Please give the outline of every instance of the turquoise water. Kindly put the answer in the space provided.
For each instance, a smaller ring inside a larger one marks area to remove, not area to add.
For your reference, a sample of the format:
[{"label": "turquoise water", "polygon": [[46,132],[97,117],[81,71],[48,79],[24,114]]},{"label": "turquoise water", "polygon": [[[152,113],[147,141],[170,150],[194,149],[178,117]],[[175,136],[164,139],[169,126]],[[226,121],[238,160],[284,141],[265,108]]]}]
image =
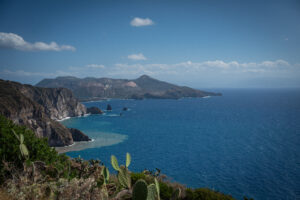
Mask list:
[{"label": "turquoise water", "polygon": [[[223,93],[223,97],[199,98],[189,98],[177,100],[116,100],[84,103],[87,107],[96,106],[104,110],[109,102],[114,110],[103,115],[94,115],[66,120],[61,123],[69,127],[79,128],[95,140],[86,150],[69,152],[66,154],[75,157],[80,156],[85,159],[100,159],[104,164],[109,165],[110,154],[116,155],[123,164],[126,152],[130,152],[133,160],[130,169],[136,171],[159,168],[165,174],[174,180],[185,184],[189,187],[208,187],[229,194],[240,200],[245,195],[256,200],[281,199],[300,199],[300,90],[217,90]],[[128,107],[130,111],[125,111],[122,116],[119,115],[123,107]],[[112,143],[105,145],[105,138]]]}]

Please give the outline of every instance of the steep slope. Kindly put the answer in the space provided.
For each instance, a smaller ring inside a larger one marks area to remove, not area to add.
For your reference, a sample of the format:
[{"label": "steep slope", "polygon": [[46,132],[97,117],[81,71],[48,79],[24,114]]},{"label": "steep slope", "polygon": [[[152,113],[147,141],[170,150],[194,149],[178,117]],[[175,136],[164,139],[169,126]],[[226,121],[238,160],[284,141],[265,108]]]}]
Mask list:
[{"label": "steep slope", "polygon": [[179,86],[158,80],[150,77],[146,75],[144,75],[136,79],[131,80],[125,79],[96,78],[85,78],[81,79],[74,77],[58,77],[54,79],[45,79],[39,82],[36,86],[48,88],[64,87],[69,89],[73,91],[74,95],[81,101],[98,99],[113,98],[133,99],[154,98],[167,98],[176,99],[184,97],[198,97],[211,96],[222,95],[219,94],[192,89],[193,88]]},{"label": "steep slope", "polygon": [[73,144],[73,139],[70,130],[65,127],[53,119],[60,119],[64,117],[81,115],[86,113],[86,108],[76,100],[68,89],[54,89],[38,88],[28,85],[24,85],[14,82],[0,80],[0,114],[9,118],[19,125],[24,125],[33,130],[38,137],[47,137],[50,146],[63,146]]}]

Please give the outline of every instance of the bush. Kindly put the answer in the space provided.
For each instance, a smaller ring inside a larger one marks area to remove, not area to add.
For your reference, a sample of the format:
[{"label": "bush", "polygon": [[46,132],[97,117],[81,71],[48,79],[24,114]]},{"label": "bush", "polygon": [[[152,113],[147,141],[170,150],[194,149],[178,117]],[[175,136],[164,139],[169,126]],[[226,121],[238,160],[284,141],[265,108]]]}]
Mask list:
[{"label": "bush", "polygon": [[132,185],[134,185],[135,184],[137,180],[142,179],[146,181],[146,175],[143,173],[142,172],[138,173],[131,172],[131,177]]},{"label": "bush", "polygon": [[68,158],[65,154],[59,155],[56,150],[48,145],[46,138],[37,138],[33,132],[24,126],[15,125],[12,121],[7,119],[3,116],[0,115],[0,157],[1,161],[0,166],[0,183],[2,183],[5,177],[5,173],[3,163],[5,161],[13,164],[15,168],[20,169],[23,167],[24,159],[21,154],[19,147],[19,142],[11,130],[14,130],[17,135],[23,134],[24,138],[24,144],[26,145],[29,152],[29,157],[27,163],[35,161],[40,161],[44,162],[48,165],[51,164],[55,165],[59,169],[63,169],[68,163]]},{"label": "bush", "polygon": [[172,195],[174,191],[174,189],[170,186],[168,185],[164,182],[159,182],[160,192],[160,196],[162,200],[167,200],[171,199]]},{"label": "bush", "polygon": [[186,197],[183,199],[188,200],[234,200],[231,196],[227,195],[211,190],[207,188],[199,188],[194,190],[190,189],[186,189]]}]

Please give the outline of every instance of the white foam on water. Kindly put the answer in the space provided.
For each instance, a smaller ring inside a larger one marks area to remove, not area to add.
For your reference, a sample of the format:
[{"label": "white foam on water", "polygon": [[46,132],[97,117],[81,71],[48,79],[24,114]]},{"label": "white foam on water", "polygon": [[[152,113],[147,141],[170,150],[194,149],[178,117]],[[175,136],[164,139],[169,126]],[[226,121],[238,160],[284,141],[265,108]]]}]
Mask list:
[{"label": "white foam on water", "polygon": [[66,117],[64,118],[55,120],[58,121],[62,121],[72,118],[70,117]]}]

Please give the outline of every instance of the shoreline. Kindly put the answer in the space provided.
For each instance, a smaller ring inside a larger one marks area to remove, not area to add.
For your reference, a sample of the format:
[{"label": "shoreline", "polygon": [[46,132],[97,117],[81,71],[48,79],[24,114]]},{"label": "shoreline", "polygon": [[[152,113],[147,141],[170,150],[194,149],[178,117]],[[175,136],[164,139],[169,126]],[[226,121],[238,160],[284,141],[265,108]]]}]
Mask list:
[{"label": "shoreline", "polygon": [[75,145],[86,144],[92,142],[96,141],[94,140],[96,139],[92,139],[89,141],[83,141],[73,142],[73,144],[67,146],[59,147],[53,147],[58,153],[59,154],[60,154],[72,151],[80,151],[86,149],[88,148],[80,147],[80,146],[76,148],[77,147],[73,148],[70,147],[74,147]]},{"label": "shoreline", "polygon": [[59,122],[64,121],[68,119],[82,117],[86,117],[90,115],[91,115],[91,113],[87,113],[83,115],[84,116],[80,115],[71,117],[67,117],[60,119],[56,119],[54,120]]},{"label": "shoreline", "polygon": [[103,102],[107,101],[122,100],[131,100],[129,101],[135,100],[139,100],[137,101],[144,100],[173,100],[188,99],[193,98],[197,99],[208,98],[216,96],[223,96],[221,95],[206,95],[208,96],[198,97],[188,97],[172,98],[151,98],[135,99],[131,99],[133,98],[128,99],[122,98],[112,98],[96,100],[92,100],[82,101],[79,99],[78,99],[80,103],[85,104],[83,103],[88,103]]}]

